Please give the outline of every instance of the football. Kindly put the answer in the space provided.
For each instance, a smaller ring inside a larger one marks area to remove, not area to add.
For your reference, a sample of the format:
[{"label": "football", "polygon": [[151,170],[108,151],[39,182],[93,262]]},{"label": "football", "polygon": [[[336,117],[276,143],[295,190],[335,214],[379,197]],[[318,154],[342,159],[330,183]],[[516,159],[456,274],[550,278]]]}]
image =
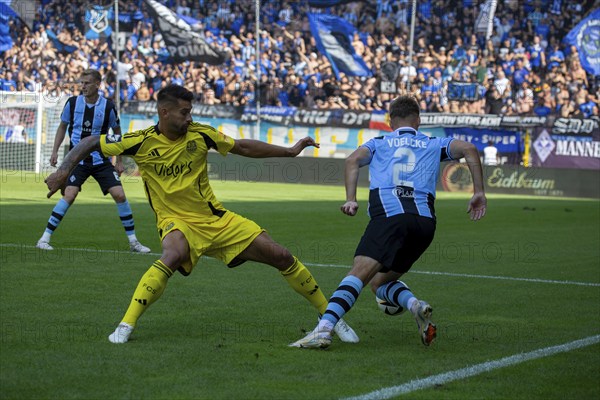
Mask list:
[{"label": "football", "polygon": [[396,306],[378,297],[376,297],[376,299],[379,309],[386,314],[395,316],[403,314],[406,310],[405,308],[398,306]]}]

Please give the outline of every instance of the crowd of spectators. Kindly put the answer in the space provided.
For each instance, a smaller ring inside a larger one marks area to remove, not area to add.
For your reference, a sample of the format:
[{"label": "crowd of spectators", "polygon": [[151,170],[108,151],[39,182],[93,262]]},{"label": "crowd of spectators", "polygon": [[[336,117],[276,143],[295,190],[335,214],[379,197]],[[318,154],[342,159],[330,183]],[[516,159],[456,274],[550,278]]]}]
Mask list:
[{"label": "crowd of spectators", "polygon": [[[498,1],[492,37],[486,41],[484,33],[475,33],[475,22],[483,2],[474,0],[419,0],[412,62],[409,66],[410,1],[406,0],[358,1],[325,9],[311,9],[306,2],[262,0],[259,38],[255,36],[254,1],[212,0],[171,0],[166,2],[170,9],[200,21],[193,26],[207,41],[231,55],[226,64],[215,66],[197,62],[170,63],[163,38],[150,17],[142,0],[120,0],[121,13],[130,17],[130,32],[118,63],[108,42],[103,39],[87,40],[82,31],[88,1],[76,0],[68,2],[53,0],[42,2],[31,30],[18,19],[10,21],[14,47],[0,55],[0,90],[33,90],[37,83],[50,93],[76,89],[73,84],[83,69],[97,68],[105,79],[101,88],[102,94],[110,98],[115,96],[116,82],[120,82],[120,98],[122,102],[154,100],[159,89],[170,83],[182,84],[195,93],[196,101],[205,104],[253,105],[259,92],[261,106],[283,106],[319,109],[384,110],[390,100],[399,94],[411,93],[418,97],[423,112],[518,115],[559,115],[565,117],[588,117],[598,114],[599,78],[590,75],[582,68],[576,48],[562,44],[563,37],[593,8],[594,1],[573,2],[564,0],[512,0]],[[358,27],[351,44],[373,73],[372,77],[336,76],[326,56],[318,51],[307,17],[309,11],[336,14]],[[383,93],[380,85],[382,66],[388,63],[398,66],[397,93]],[[454,98],[451,89],[458,83],[469,84],[474,90],[468,100]],[[58,51],[49,38],[49,31],[75,51]],[[256,40],[260,41],[260,54],[256,55]]]}]

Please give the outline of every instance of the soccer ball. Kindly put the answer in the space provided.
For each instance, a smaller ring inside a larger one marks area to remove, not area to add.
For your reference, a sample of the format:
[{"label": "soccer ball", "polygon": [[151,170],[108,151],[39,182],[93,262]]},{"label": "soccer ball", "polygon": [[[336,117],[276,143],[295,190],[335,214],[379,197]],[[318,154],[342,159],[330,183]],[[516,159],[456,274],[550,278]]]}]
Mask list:
[{"label": "soccer ball", "polygon": [[395,316],[403,314],[406,310],[406,309],[400,306],[396,306],[378,297],[376,297],[376,299],[379,309],[386,314],[389,315]]}]

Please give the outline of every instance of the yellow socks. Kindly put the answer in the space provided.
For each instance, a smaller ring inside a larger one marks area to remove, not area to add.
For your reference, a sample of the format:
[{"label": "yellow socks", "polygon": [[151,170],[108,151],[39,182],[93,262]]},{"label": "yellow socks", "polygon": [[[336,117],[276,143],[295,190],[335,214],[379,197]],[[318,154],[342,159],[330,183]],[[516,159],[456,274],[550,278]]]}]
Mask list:
[{"label": "yellow socks", "polygon": [[286,270],[281,272],[282,276],[286,279],[287,283],[298,293],[304,297],[318,310],[321,315],[327,310],[327,300],[318,285],[315,279],[307,268],[294,256],[294,263]]},{"label": "yellow socks", "polygon": [[[141,278],[135,291],[130,304],[124,316],[122,321],[134,327],[138,319],[150,305],[160,298],[167,284],[168,280],[174,272],[158,259],[147,271]],[[327,300],[318,285],[315,279],[307,268],[294,256],[294,262],[287,270],[280,272],[286,281],[294,290],[305,298],[322,314],[327,310]]]},{"label": "yellow socks", "polygon": [[174,272],[158,259],[154,263],[141,278],[135,291],[133,297],[122,321],[134,327],[138,319],[151,304],[160,298],[167,284],[168,280]]}]

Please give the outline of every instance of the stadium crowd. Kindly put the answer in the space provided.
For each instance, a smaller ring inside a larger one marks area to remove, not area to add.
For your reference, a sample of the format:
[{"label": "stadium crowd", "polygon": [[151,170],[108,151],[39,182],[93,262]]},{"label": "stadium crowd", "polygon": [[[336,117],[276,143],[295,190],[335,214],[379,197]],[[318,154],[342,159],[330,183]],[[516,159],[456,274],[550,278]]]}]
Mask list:
[{"label": "stadium crowd", "polygon": [[[260,104],[321,109],[385,110],[390,100],[399,94],[413,93],[419,100],[423,112],[519,115],[559,115],[563,117],[587,117],[598,115],[600,78],[587,74],[580,64],[576,46],[563,46],[562,39],[594,7],[595,1],[574,2],[557,0],[499,1],[495,15],[493,35],[489,40],[473,31],[483,0],[419,0],[412,65],[408,65],[409,50],[410,4],[408,0],[358,1],[326,9],[311,9],[305,1],[262,1],[260,35],[255,37],[254,1],[212,0],[168,0],[166,5],[181,15],[189,16],[200,21],[194,27],[210,44],[230,53],[230,58],[224,65],[214,66],[196,62],[170,63],[163,39],[149,15],[142,0],[120,0],[120,13],[131,18],[131,32],[117,64],[108,42],[100,39],[87,40],[82,31],[88,1],[71,1],[45,0],[40,7],[31,30],[17,18],[10,21],[14,47],[0,55],[0,90],[32,90],[38,84],[51,93],[74,89],[73,83],[85,68],[98,69],[105,78],[101,90],[106,97],[114,98],[118,78],[121,102],[152,100],[160,88],[170,83],[182,84],[195,93],[197,102],[207,104],[252,105],[255,101],[257,71],[260,67]],[[318,51],[307,17],[307,11],[336,14],[359,28],[351,44],[373,73],[373,77],[336,76],[326,56]],[[382,66],[390,62],[398,66],[397,94],[384,93],[379,89]],[[454,99],[450,87],[462,82],[475,89],[468,100]],[[64,45],[73,46],[74,51],[58,51],[48,33],[55,35]],[[257,58],[255,40],[260,40],[260,53]]]}]

